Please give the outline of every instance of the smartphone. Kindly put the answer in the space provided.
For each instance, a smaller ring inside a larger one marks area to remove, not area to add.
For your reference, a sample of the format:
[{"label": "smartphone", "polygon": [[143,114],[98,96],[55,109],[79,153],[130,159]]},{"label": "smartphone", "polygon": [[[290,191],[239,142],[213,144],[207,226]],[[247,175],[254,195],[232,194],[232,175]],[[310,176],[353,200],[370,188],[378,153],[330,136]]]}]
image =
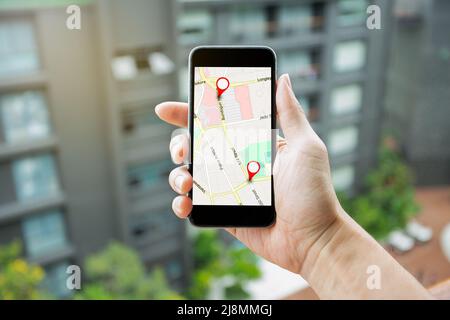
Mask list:
[{"label": "smartphone", "polygon": [[276,131],[275,89],[276,69],[276,56],[272,48],[260,46],[201,46],[193,49],[189,57],[190,90],[189,101],[190,164],[189,170],[193,178],[193,187],[190,193],[193,205],[189,219],[193,225],[216,227],[261,227],[270,226],[275,220],[274,198],[272,168],[275,153]]}]

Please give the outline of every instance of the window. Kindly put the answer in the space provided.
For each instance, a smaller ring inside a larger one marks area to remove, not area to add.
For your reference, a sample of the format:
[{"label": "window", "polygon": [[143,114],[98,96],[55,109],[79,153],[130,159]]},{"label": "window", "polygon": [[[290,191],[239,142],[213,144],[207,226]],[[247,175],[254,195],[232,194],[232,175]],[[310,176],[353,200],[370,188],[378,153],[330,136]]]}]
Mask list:
[{"label": "window", "polygon": [[167,214],[170,209],[166,202],[163,208],[153,210],[142,214],[130,216],[132,235],[138,239],[155,238],[161,238],[166,237],[170,234],[176,233],[179,225],[177,219],[172,216]]},{"label": "window", "polygon": [[138,70],[136,62],[133,56],[129,55],[121,56],[113,58],[111,65],[113,74],[117,80],[127,80],[132,79],[137,76]]},{"label": "window", "polygon": [[177,279],[182,276],[182,265],[179,259],[173,259],[171,260],[165,264],[165,270],[167,275],[169,279]]},{"label": "window", "polygon": [[[137,134],[141,131],[145,130],[153,125],[162,125],[161,121],[157,117],[154,111],[154,106],[145,106],[138,108],[123,112],[122,117],[122,128],[124,132],[128,135]],[[158,127],[155,133],[160,135],[161,127]]]},{"label": "window", "polygon": [[303,5],[301,6],[284,6],[280,8],[279,15],[279,28],[281,33],[286,34],[298,33],[300,31],[309,31],[312,24],[312,10],[311,6]]},{"label": "window", "polygon": [[366,10],[369,4],[367,0],[340,0],[337,2],[338,16],[338,20],[337,18],[338,25],[342,27],[359,25],[363,25],[367,17]]},{"label": "window", "polygon": [[302,97],[298,98],[300,99],[300,103],[310,122],[313,122],[319,120],[320,115],[320,111],[318,105],[318,99],[316,95],[309,95],[311,96]]},{"label": "window", "polygon": [[316,80],[319,76],[319,70],[318,65],[319,56],[318,51],[313,49],[308,51],[292,51],[284,52],[279,55],[279,65],[280,73],[288,73],[294,77],[298,77],[303,79]]},{"label": "window", "polygon": [[131,50],[126,50],[119,52],[117,56],[112,59],[111,66],[114,77],[118,80],[129,80],[135,78],[141,72],[151,72],[152,74],[159,75],[169,74],[174,70],[175,66],[172,60],[163,52],[159,48],[145,47],[137,48]]},{"label": "window", "polygon": [[332,176],[333,184],[336,190],[339,191],[345,191],[351,188],[353,184],[354,181],[355,171],[354,167],[351,165],[347,165],[349,166],[344,166],[340,168],[338,168],[332,171]]},{"label": "window", "polygon": [[179,70],[178,79],[180,99],[186,101],[188,100],[189,92],[189,75],[188,68],[184,67],[180,69]]},{"label": "window", "polygon": [[209,11],[200,9],[196,10],[188,10],[182,12],[177,20],[177,25],[179,32],[179,39],[182,44],[191,44],[209,41],[211,36],[211,32],[214,28],[213,23],[213,19]]},{"label": "window", "polygon": [[311,5],[285,5],[280,8],[278,14],[278,23],[279,33],[282,35],[290,35],[298,33],[320,30],[323,24],[323,3],[316,2]]},{"label": "window", "polygon": [[265,37],[267,29],[266,18],[265,12],[261,8],[253,7],[238,7],[233,10],[230,14],[230,20],[229,25],[230,31],[230,35],[233,41],[241,41],[255,39],[261,39]]},{"label": "window", "polygon": [[356,40],[354,41],[348,41],[337,44],[335,48],[334,55],[334,70],[338,72],[344,72],[355,71],[361,69],[365,65],[366,55],[366,49],[365,45],[363,41]]},{"label": "window", "polygon": [[134,166],[128,169],[128,184],[132,190],[147,190],[157,184],[166,179],[172,165],[171,165],[170,161],[161,161],[159,162],[142,164],[140,165]]},{"label": "window", "polygon": [[158,75],[162,75],[169,74],[173,72],[175,68],[175,64],[174,63],[165,53],[156,51],[157,52],[150,53],[148,57],[148,62],[152,73]]},{"label": "window", "polygon": [[352,126],[340,129],[331,132],[329,139],[329,148],[331,155],[337,155],[353,151],[357,147],[358,139],[358,128],[355,126]]},{"label": "window", "polygon": [[425,14],[426,10],[427,1],[421,0],[396,0],[394,6],[393,10],[394,12],[394,16],[400,20],[403,20],[411,23],[412,22],[419,21],[421,17]]},{"label": "window", "polygon": [[28,92],[17,93],[0,96],[0,108],[5,139],[7,143],[12,143],[32,140],[42,138],[49,136],[50,132],[49,116],[47,108],[46,100],[42,92],[36,91],[26,91]]},{"label": "window", "polygon": [[20,73],[36,71],[39,67],[38,56],[32,22],[25,19],[19,19],[17,20],[6,20],[0,22],[0,76],[8,76]]},{"label": "window", "polygon": [[312,100],[308,97],[299,97],[299,101],[301,105],[301,106],[306,114],[310,113],[309,112],[310,106],[310,100]]},{"label": "window", "polygon": [[45,197],[57,193],[59,190],[59,186],[57,178],[55,163],[53,156],[49,154],[42,155],[34,156],[17,160],[13,162],[13,173],[15,184],[17,197],[19,201],[23,201],[33,199]]},{"label": "window", "polygon": [[49,266],[44,269],[46,274],[43,283],[43,287],[50,293],[55,296],[59,298],[64,298],[70,296],[72,292],[66,287],[66,282],[68,275],[66,272],[67,269],[70,264],[66,261]]},{"label": "window", "polygon": [[54,210],[56,211],[50,211],[43,214],[36,215],[26,218],[23,223],[23,230],[24,240],[28,254],[33,257],[52,252],[64,248],[67,244],[64,220],[60,211]]},{"label": "window", "polygon": [[331,94],[331,102],[330,104],[332,113],[336,115],[340,115],[344,114],[353,113],[357,111],[361,108],[362,98],[362,90],[360,86],[355,84],[334,88]]}]

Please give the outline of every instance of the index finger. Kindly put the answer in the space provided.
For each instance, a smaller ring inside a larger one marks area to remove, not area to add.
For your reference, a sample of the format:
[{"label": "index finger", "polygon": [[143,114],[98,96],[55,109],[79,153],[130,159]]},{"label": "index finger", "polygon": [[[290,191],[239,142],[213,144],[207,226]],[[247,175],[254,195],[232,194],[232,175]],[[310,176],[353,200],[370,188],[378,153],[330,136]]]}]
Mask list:
[{"label": "index finger", "polygon": [[164,102],[159,104],[155,107],[155,111],[159,118],[168,123],[174,125],[181,127],[187,127],[188,123],[188,104],[180,102]]}]

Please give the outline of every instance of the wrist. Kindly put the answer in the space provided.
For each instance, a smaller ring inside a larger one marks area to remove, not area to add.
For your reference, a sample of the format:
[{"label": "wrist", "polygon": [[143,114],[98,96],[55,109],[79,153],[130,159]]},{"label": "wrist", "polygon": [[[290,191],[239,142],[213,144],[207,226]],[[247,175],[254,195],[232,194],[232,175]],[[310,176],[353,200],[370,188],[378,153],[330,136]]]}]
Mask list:
[{"label": "wrist", "polygon": [[[375,240],[347,215],[341,208],[334,221],[313,244],[305,257],[300,273],[320,297],[326,299],[334,298],[347,299],[366,299],[370,298],[379,299],[430,299],[429,293],[418,283],[416,279],[399,265]],[[374,290],[368,287],[367,283],[368,275],[367,271],[369,266],[376,266],[380,273],[380,288]]]},{"label": "wrist", "polygon": [[340,269],[342,263],[348,256],[353,254],[356,246],[366,242],[372,242],[376,243],[371,237],[352,220],[339,204],[338,204],[334,220],[322,232],[311,245],[304,258],[300,274],[312,285],[315,284],[320,285],[322,281],[326,281],[324,276],[328,273],[331,265]]}]

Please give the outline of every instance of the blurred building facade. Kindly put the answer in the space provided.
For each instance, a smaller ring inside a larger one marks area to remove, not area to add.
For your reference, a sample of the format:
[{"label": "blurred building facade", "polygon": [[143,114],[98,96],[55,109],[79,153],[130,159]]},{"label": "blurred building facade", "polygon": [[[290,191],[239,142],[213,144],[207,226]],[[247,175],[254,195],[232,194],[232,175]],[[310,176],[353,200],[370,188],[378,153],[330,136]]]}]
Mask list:
[{"label": "blurred building facade", "polygon": [[[391,1],[352,0],[256,1],[186,1],[176,1],[178,57],[180,76],[180,99],[186,99],[188,90],[187,71],[187,55],[192,48],[200,44],[267,45],[275,49],[278,59],[278,74],[289,73],[297,95],[315,129],[328,146],[333,170],[333,181],[338,190],[353,193],[359,189],[367,172],[375,163],[380,134],[384,92],[385,62],[387,58],[388,31],[391,19]],[[381,10],[381,30],[370,30],[366,27],[367,9],[370,4],[377,4]]]},{"label": "blurred building facade", "polygon": [[[81,264],[87,255],[101,249],[112,239],[123,241],[138,251],[147,266],[163,266],[173,285],[180,288],[185,284],[188,267],[184,225],[169,213],[173,194],[167,183],[167,176],[172,166],[167,147],[171,128],[157,120],[154,111],[155,104],[163,100],[176,99],[176,74],[167,67],[159,73],[150,70],[148,57],[163,59],[165,51],[173,50],[171,32],[170,3],[163,1],[138,1],[131,5],[126,1],[81,1],[81,30],[69,30],[66,26],[66,6],[44,1],[35,7],[19,7],[12,1],[2,4],[0,18],[0,244],[21,238],[28,259],[44,266],[47,272],[47,284],[51,291],[61,296],[65,294],[66,266],[73,263]],[[126,61],[134,65],[132,77]]]},{"label": "blurred building facade", "polygon": [[446,184],[450,183],[450,145],[448,141],[450,137],[450,110],[449,106],[450,98],[449,84],[450,80],[450,26],[449,14],[450,10],[450,2],[443,0],[417,0],[413,1],[397,1],[394,10],[394,21],[390,45],[390,55],[387,84],[386,109],[386,128],[399,138],[401,148],[406,158],[414,170],[418,185]]},{"label": "blurred building facade", "polygon": [[[85,256],[101,248],[112,239],[118,239],[137,249],[147,266],[163,265],[174,287],[184,287],[189,275],[190,258],[185,224],[169,213],[173,194],[166,181],[172,165],[168,156],[168,143],[172,129],[156,119],[153,108],[158,102],[171,99],[187,100],[188,85],[187,58],[191,47],[204,44],[258,44],[271,46],[278,54],[278,74],[289,72],[297,94],[315,129],[328,145],[336,189],[355,193],[361,185],[362,178],[374,164],[380,135],[387,45],[390,15],[382,15],[382,30],[367,30],[366,24],[368,0],[274,0],[250,1],[221,0],[211,1],[183,0],[79,1],[82,12],[82,30],[70,30],[65,27],[67,1],[62,1],[60,6],[42,4],[37,7],[17,7],[13,1],[2,3],[0,16],[0,244],[19,238],[23,240],[28,258],[44,265],[49,273],[48,282],[54,292],[64,293],[65,265],[82,262]],[[384,12],[390,12],[390,1],[376,1]]]}]

